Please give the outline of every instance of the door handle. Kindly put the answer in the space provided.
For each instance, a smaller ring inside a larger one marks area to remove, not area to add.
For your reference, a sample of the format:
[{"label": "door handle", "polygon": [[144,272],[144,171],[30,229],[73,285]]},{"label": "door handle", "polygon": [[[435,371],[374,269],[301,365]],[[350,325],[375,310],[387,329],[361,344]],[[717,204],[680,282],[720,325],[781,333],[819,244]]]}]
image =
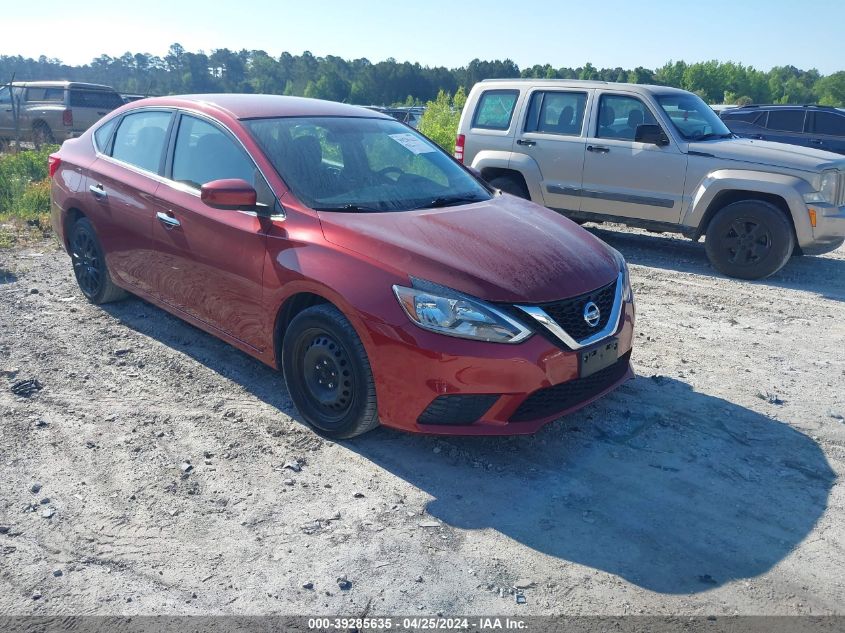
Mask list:
[{"label": "door handle", "polygon": [[531,147],[536,145],[536,141],[531,140],[517,139],[516,143],[519,145]]},{"label": "door handle", "polygon": [[88,190],[98,199],[102,200],[107,198],[107,194],[104,189],[102,184],[95,185],[91,185]]},{"label": "door handle", "polygon": [[600,153],[609,153],[610,149],[608,147],[600,146],[588,145],[586,149],[591,152]]},{"label": "door handle", "polygon": [[181,224],[179,220],[165,212],[157,212],[156,217],[164,226],[168,230],[181,226]]}]

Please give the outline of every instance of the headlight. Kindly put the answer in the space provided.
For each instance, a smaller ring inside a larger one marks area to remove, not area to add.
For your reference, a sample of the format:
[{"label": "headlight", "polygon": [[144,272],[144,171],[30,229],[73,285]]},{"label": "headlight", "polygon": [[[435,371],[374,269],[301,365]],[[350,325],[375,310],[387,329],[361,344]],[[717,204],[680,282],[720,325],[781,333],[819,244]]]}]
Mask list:
[{"label": "headlight", "polygon": [[836,170],[827,170],[815,176],[813,180],[812,185],[815,191],[803,195],[805,202],[810,203],[828,203],[833,204],[837,199],[837,189],[839,182],[839,172]]},{"label": "headlight", "polygon": [[619,267],[620,273],[622,273],[622,297],[625,302],[633,302],[633,293],[628,266],[624,258],[620,252],[615,249],[611,248],[612,253]]},{"label": "headlight", "polygon": [[518,343],[529,337],[533,332],[493,306],[485,302],[435,284],[412,278],[413,288],[394,285],[393,290],[400,304],[408,316],[416,325],[431,331],[455,337],[501,343]]}]

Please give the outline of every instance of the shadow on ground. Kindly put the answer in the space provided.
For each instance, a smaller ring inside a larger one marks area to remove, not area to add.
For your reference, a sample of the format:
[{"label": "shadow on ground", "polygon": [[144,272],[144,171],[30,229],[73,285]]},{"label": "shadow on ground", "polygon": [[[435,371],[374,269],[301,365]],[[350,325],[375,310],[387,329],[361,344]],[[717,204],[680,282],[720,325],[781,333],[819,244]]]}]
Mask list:
[{"label": "shadow on ground", "polygon": [[17,281],[18,277],[14,273],[10,271],[0,267],[0,285],[5,284],[13,283]]},{"label": "shadow on ground", "polygon": [[[490,529],[546,555],[612,573],[648,590],[671,594],[694,593],[765,573],[784,558],[807,537],[825,509],[835,476],[816,442],[787,425],[730,402],[691,389],[686,383],[662,377],[634,379],[600,402],[547,427],[535,436],[508,438],[451,438],[438,440],[381,429],[346,443],[348,448],[432,496],[427,511],[448,526],[465,530]],[[128,326],[183,353],[249,390],[256,397],[296,417],[279,374],[222,342],[137,299],[103,307]]]},{"label": "shadow on ground", "polygon": [[[630,263],[656,268],[719,277],[724,277],[708,263],[703,242],[696,242],[674,235],[649,235],[587,225],[589,231],[621,252]],[[731,280],[739,284],[758,284],[813,292],[833,300],[845,301],[845,260],[822,256],[792,257],[781,271],[769,278],[757,281]]]}]

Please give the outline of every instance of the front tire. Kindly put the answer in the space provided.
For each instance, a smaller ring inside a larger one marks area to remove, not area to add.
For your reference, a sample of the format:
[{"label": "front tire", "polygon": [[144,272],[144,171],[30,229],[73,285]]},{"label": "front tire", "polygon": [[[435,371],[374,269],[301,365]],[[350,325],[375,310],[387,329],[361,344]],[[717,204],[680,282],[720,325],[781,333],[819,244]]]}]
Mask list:
[{"label": "front tire", "polygon": [[69,244],[74,273],[80,289],[86,298],[93,304],[104,304],[125,298],[128,293],[114,284],[109,273],[102,248],[92,225],[87,218],[81,218],[73,224],[70,234]]},{"label": "front tire", "polygon": [[374,380],[365,349],[352,325],[336,307],[328,304],[322,304],[308,308],[296,315],[287,328],[283,342],[282,361],[285,381],[291,398],[304,419],[325,436],[340,439],[351,438],[373,429],[379,425]]},{"label": "front tire", "polygon": [[791,223],[782,210],[767,202],[758,200],[746,200],[733,203],[718,211],[709,224],[706,232],[705,249],[711,264],[719,271],[728,276],[745,279],[760,279],[768,277],[780,270],[787,262],[795,249],[795,236]]},{"label": "front tire", "polygon": [[529,200],[530,200],[530,195],[525,184],[515,177],[511,176],[500,176],[490,180],[488,183],[491,187],[498,189],[506,193]]}]

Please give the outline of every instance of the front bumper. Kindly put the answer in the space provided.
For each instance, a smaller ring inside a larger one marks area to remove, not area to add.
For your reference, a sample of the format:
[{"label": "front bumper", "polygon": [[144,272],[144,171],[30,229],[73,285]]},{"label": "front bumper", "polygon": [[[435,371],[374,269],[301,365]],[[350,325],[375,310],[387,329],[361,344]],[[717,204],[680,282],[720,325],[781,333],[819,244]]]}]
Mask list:
[{"label": "front bumper", "polygon": [[800,244],[803,253],[809,255],[820,255],[839,248],[845,241],[845,206],[839,207],[821,204],[810,204],[807,208],[815,210],[816,226],[812,228],[812,241]]},{"label": "front bumper", "polygon": [[[606,394],[633,376],[628,360],[632,345],[634,318],[633,303],[625,303],[617,331],[619,364],[603,375],[579,380],[578,351],[566,351],[537,333],[518,345],[487,343],[454,338],[425,331],[409,322],[392,326],[382,321],[366,323],[371,344],[368,351],[375,380],[380,421],[386,426],[412,432],[452,435],[501,435],[533,433],[545,424],[582,407]],[[475,401],[483,412],[475,422],[463,424],[433,424],[420,422],[420,418],[427,411],[424,421],[432,420],[429,408],[436,399],[444,395],[489,396]],[[539,400],[545,400],[543,407],[531,407]],[[573,387],[550,389],[568,383]],[[536,417],[532,417],[532,411],[543,411]],[[555,402],[561,402],[560,410],[554,407]]]}]

